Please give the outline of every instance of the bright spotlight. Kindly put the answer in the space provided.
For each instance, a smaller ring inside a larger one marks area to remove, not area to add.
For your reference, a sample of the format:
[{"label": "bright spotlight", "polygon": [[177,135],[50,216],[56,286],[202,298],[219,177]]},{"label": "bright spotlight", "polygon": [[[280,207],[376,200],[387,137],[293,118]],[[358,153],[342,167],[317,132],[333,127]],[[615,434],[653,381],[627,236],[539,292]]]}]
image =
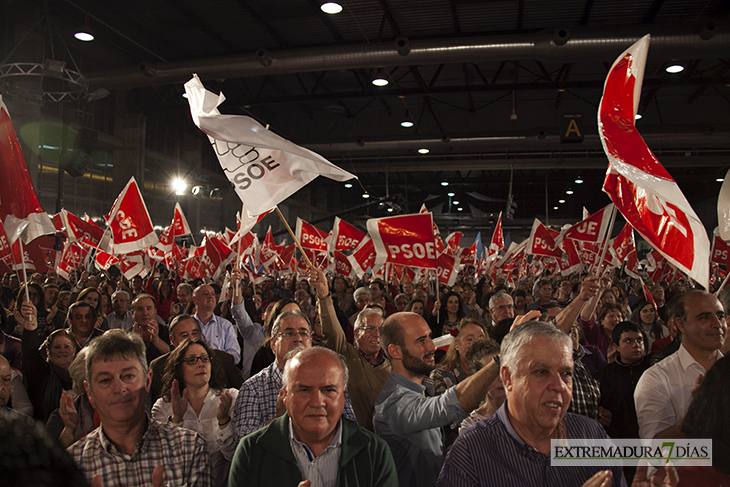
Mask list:
[{"label": "bright spotlight", "polygon": [[183,195],[187,188],[187,185],[184,180],[180,179],[181,178],[177,178],[172,181],[172,187],[176,194],[177,195]]},{"label": "bright spotlight", "polygon": [[427,148],[420,148],[419,150],[418,148],[418,153],[421,154],[427,154],[431,151]]},{"label": "bright spotlight", "polygon": [[343,10],[342,6],[338,3],[334,2],[326,2],[321,5],[321,10],[325,13],[334,15],[339,13]]}]

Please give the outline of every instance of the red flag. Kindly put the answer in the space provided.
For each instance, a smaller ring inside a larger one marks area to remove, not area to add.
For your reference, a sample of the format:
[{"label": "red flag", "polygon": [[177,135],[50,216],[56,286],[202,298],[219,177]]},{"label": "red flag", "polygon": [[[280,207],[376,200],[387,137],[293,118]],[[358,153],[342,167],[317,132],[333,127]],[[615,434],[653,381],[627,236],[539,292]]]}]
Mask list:
[{"label": "red flag", "polygon": [[360,244],[348,258],[356,275],[360,278],[364,275],[369,268],[371,269],[375,266],[376,256],[375,246],[372,239],[367,235]]},{"label": "red flag", "polygon": [[730,245],[718,235],[715,235],[713,241],[712,249],[711,254],[711,261],[725,266],[726,271],[730,270]]},{"label": "red flag", "polygon": [[174,244],[174,239],[172,235],[172,226],[167,226],[160,235],[158,243],[154,246],[161,250],[167,252],[171,251]]},{"label": "red flag", "polygon": [[56,270],[58,275],[67,280],[68,280],[70,271],[77,268],[85,259],[88,252],[83,246],[78,243],[72,243],[67,240],[64,244],[64,247],[59,260],[58,266]]},{"label": "red flag", "polygon": [[375,266],[379,267],[386,262],[425,268],[436,268],[436,253],[433,235],[433,222],[431,213],[421,213],[423,214],[402,215],[377,219],[369,219],[366,224],[375,246],[377,256]]},{"label": "red flag", "polygon": [[586,242],[598,243],[603,240],[610,221],[613,205],[609,204],[592,215],[573,225],[569,229],[563,233],[563,238],[571,239]]},{"label": "red flag", "polygon": [[119,263],[119,258],[101,250],[99,250],[96,255],[95,260],[95,265],[97,269],[102,270],[108,270],[111,266]]},{"label": "red flag", "polygon": [[188,235],[192,234],[190,227],[179,203],[180,202],[176,202],[174,209],[173,219],[171,224],[173,237]]},{"label": "red flag", "polygon": [[70,212],[64,209],[62,209],[59,215],[65,229],[65,233],[71,242],[81,240],[86,236],[95,246],[99,244],[103,237],[104,231],[94,223],[82,219]]},{"label": "red flag", "polygon": [[626,260],[626,264],[624,270],[628,275],[636,279],[640,278],[639,277],[639,264],[637,254],[635,248],[628,253]]},{"label": "red flag", "polygon": [[448,235],[445,241],[446,245],[452,254],[452,255],[456,255],[459,249],[459,245],[461,241],[463,236],[463,232],[457,231],[459,232],[454,232]]},{"label": "red flag", "polygon": [[28,243],[41,235],[55,233],[55,228],[50,217],[39,203],[25,159],[14,129],[6,106],[0,95],[0,220],[3,221],[8,241],[11,245],[22,233],[24,243]]},{"label": "red flag", "polygon": [[213,280],[217,280],[220,275],[225,269],[225,268],[235,257],[233,250],[224,243],[216,236],[205,238],[205,251],[201,259],[201,264],[203,268]]},{"label": "red flag", "polygon": [[489,247],[490,251],[497,252],[501,251],[504,247],[504,238],[502,226],[502,212],[500,212],[498,218]]},{"label": "red flag", "polygon": [[335,250],[333,254],[335,267],[335,272],[347,278],[353,277],[355,275],[353,271],[353,267],[346,255],[339,251]]},{"label": "red flag", "polygon": [[458,269],[456,269],[458,260],[453,255],[448,252],[442,252],[437,259],[437,266],[436,273],[440,283],[449,286],[453,286],[456,280],[458,273]]},{"label": "red flag", "polygon": [[0,222],[0,259],[3,259],[12,256],[11,248],[5,233],[4,227],[1,220]]},{"label": "red flag", "polygon": [[336,216],[333,225],[331,246],[335,246],[333,250],[347,251],[354,250],[362,241],[365,238],[366,234],[357,228]]},{"label": "red flag", "polygon": [[625,218],[639,233],[648,242],[681,270],[707,288],[709,284],[709,268],[708,264],[710,244],[705,228],[673,179],[650,150],[634,126],[635,116],[638,106],[650,36],[647,35],[624,52],[613,64],[606,79],[598,114],[599,133],[609,164],[603,188]]},{"label": "red flag", "polygon": [[104,218],[111,228],[113,237],[113,249],[115,254],[124,254],[133,252],[156,244],[159,240],[153,226],[145,204],[134,177],[131,177],[128,183],[114,202],[110,211]]},{"label": "red flag", "polygon": [[569,275],[575,272],[580,272],[583,268],[583,264],[576,246],[575,242],[569,239],[566,239],[561,243],[560,248],[566,253],[559,261],[560,269],[562,275]]},{"label": "red flag", "polygon": [[328,247],[329,234],[305,221],[298,217],[296,225],[296,230],[295,234],[300,243],[303,248],[321,251],[327,251]]},{"label": "red flag", "polygon": [[[125,278],[130,279],[137,275],[141,276],[143,278],[149,273],[152,267],[151,266],[148,258],[142,250],[132,252],[119,256],[120,262],[120,268]],[[202,275],[193,277],[203,277]]]},{"label": "red flag", "polygon": [[627,222],[618,236],[611,240],[608,250],[620,264],[624,262],[630,252],[635,249],[635,245],[632,227]]},{"label": "red flag", "polygon": [[649,302],[654,306],[655,310],[659,309],[658,308],[654,298],[649,289],[646,285],[641,277],[639,277],[640,283],[641,283],[644,296],[645,300]]},{"label": "red flag", "polygon": [[560,258],[562,254],[561,250],[556,250],[556,246],[554,238],[559,234],[545,227],[538,219],[534,219],[532,230],[528,240],[527,249],[527,254],[537,255],[541,255]]}]

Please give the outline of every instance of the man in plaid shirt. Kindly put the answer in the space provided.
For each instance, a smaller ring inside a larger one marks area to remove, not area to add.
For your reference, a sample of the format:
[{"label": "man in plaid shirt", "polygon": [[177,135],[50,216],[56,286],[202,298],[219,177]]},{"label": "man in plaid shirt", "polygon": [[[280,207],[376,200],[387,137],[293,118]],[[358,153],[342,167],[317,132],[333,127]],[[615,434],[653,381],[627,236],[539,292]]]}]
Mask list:
[{"label": "man in plaid shirt", "polygon": [[212,487],[210,458],[205,440],[196,432],[152,421],[145,413],[145,400],[152,378],[145,357],[145,344],[138,335],[120,330],[111,330],[92,342],[86,357],[87,380],[84,384],[91,403],[101,418],[101,426],[67,449],[90,483],[98,476],[105,487],[143,487],[167,485],[185,485],[189,487]]}]

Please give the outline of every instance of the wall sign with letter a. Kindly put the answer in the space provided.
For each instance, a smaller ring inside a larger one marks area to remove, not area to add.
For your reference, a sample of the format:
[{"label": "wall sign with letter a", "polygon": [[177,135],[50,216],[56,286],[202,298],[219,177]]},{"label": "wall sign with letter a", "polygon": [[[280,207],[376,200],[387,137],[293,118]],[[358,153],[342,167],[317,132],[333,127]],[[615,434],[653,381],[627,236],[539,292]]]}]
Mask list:
[{"label": "wall sign with letter a", "polygon": [[564,114],[560,123],[560,131],[561,143],[574,143],[583,141],[585,132],[584,125],[581,114]]}]

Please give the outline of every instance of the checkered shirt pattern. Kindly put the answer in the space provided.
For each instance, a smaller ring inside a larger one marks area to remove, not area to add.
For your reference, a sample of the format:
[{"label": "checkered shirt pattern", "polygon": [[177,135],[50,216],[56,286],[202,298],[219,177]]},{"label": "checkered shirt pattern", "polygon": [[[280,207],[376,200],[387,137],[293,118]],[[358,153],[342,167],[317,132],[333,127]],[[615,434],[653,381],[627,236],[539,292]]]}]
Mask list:
[{"label": "checkered shirt pattern", "polygon": [[128,455],[119,451],[103,432],[101,426],[67,449],[90,483],[95,475],[101,475],[104,487],[148,487],[152,485],[152,474],[156,466],[160,465],[164,466],[163,486],[212,487],[212,479],[210,459],[206,443],[201,435],[193,431],[181,428],[175,428],[148,419],[147,431],[138,442],[135,454]]},{"label": "checkered shirt pattern", "polygon": [[579,354],[574,354],[574,367],[572,400],[568,411],[573,413],[582,415],[598,421],[598,408],[600,401],[601,394],[600,389],[600,383],[590,375],[590,373],[582,362]]}]

